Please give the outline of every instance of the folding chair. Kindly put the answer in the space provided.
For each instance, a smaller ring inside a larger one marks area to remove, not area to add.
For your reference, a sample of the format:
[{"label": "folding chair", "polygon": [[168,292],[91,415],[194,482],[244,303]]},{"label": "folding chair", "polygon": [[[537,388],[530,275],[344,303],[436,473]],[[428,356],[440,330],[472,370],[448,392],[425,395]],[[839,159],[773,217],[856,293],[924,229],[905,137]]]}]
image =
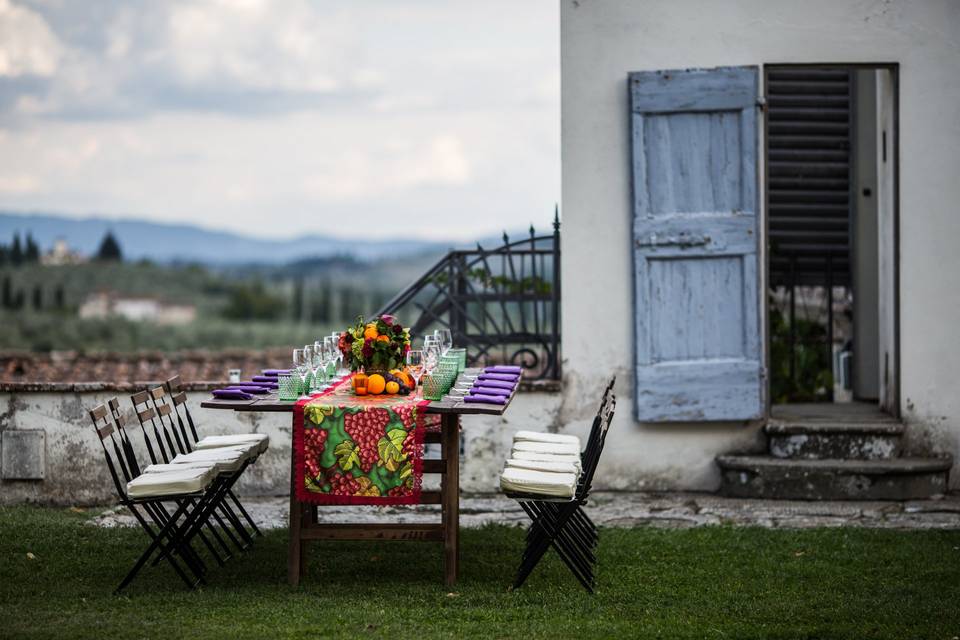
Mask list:
[{"label": "folding chair", "polygon": [[[599,410],[593,422],[587,444],[580,456],[580,474],[572,497],[550,497],[549,492],[562,493],[563,487],[553,486],[545,479],[551,475],[560,479],[561,473],[545,473],[534,471],[528,475],[515,474],[530,481],[532,487],[537,486],[538,493],[506,492],[507,496],[517,500],[532,521],[526,537],[526,545],[513,587],[519,589],[551,546],[588,592],[593,593],[595,584],[594,569],[597,560],[595,551],[599,540],[597,528],[582,508],[587,502],[593,478],[615,408],[616,398],[612,391],[615,381],[614,377],[605,389]],[[541,465],[558,465],[557,470],[571,464],[566,457],[567,447],[558,447],[559,455],[551,456],[545,452],[531,451],[527,457],[541,458],[533,461],[538,469],[550,469]],[[544,480],[542,486],[536,485],[541,476]],[[520,459],[521,468],[525,461]]]},{"label": "folding chair", "polygon": [[[243,472],[260,454],[256,447],[245,446],[227,447],[206,451],[189,451],[178,433],[171,417],[172,409],[165,401],[150,407],[151,400],[160,401],[166,393],[161,386],[148,391],[142,391],[130,396],[132,401],[152,464],[143,469],[145,473],[166,472],[176,470],[183,466],[214,465],[219,478],[224,481],[223,499],[215,505],[214,520],[226,536],[240,550],[248,550],[253,542],[253,538],[226,502],[226,497],[232,493],[232,488]],[[224,517],[232,526],[232,531],[224,521]],[[153,432],[152,442],[147,428]]]},{"label": "folding chair", "polygon": [[[193,588],[204,583],[205,567],[190,544],[221,495],[224,483],[217,480],[213,467],[185,467],[178,471],[133,475],[131,470],[138,467],[126,440],[106,417],[111,414],[106,405],[101,404],[89,411],[95,432],[100,441],[111,477],[115,485],[120,504],[129,510],[151,541],[115,590],[118,595],[135,577],[154,553],[159,552],[188,587]],[[165,502],[175,504],[172,514],[166,511]]]},{"label": "folding chair", "polygon": [[[183,441],[188,451],[235,446],[248,446],[255,445],[261,453],[265,452],[269,445],[269,437],[265,434],[239,434],[199,437],[196,426],[188,407],[186,392],[182,390],[182,384],[179,374],[167,379],[163,386],[169,396]],[[255,535],[259,537],[263,534],[232,490],[227,494],[230,501],[247,523]]]},{"label": "folding chair", "polygon": [[[126,418],[119,409],[119,400],[115,397],[108,401],[107,408],[113,424],[115,436],[119,439],[124,458],[120,458],[120,464],[125,480],[129,482],[141,474],[141,469],[126,431]],[[157,522],[165,522],[171,515],[161,506],[151,505],[146,508]],[[198,534],[203,543],[220,566],[224,564],[223,560],[203,533]],[[228,558],[232,555],[230,549],[217,532],[208,522],[208,528],[225,552]],[[216,468],[213,463],[205,464],[197,463],[192,467],[206,467],[210,469]],[[152,472],[158,472],[164,470],[154,465],[148,468]],[[166,471],[177,471],[182,470],[177,468],[171,468]],[[159,562],[160,557],[156,557],[154,565]],[[197,558],[198,564],[202,566],[202,561]]]}]

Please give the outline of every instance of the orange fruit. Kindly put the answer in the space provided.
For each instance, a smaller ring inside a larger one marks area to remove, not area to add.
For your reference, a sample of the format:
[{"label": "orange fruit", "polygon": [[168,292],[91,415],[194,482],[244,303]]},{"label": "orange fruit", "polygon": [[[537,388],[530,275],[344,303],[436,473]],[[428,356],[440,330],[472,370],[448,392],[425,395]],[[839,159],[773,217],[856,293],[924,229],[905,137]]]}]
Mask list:
[{"label": "orange fruit", "polygon": [[376,325],[371,323],[367,325],[365,329],[363,334],[365,339],[377,339],[379,335],[377,330]]},{"label": "orange fruit", "polygon": [[380,394],[385,390],[386,382],[383,376],[379,374],[373,374],[368,377],[367,384],[367,389],[370,394]]},{"label": "orange fruit", "polygon": [[386,383],[385,388],[386,393],[391,394],[395,394],[399,392],[399,384],[394,381],[390,381]]},{"label": "orange fruit", "polygon": [[395,375],[402,380],[407,387],[412,388],[413,386],[413,381],[410,375],[402,370],[395,374]]}]

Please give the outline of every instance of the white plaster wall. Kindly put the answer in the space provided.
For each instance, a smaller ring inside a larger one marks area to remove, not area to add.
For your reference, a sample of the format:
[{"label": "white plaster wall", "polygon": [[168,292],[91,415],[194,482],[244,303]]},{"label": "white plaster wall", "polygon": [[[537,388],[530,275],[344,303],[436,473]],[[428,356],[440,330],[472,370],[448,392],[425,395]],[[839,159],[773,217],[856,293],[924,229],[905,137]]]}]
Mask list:
[{"label": "white plaster wall", "polygon": [[[730,0],[561,0],[563,272],[563,350],[566,382],[562,415],[582,429],[605,375],[618,372],[621,403],[597,479],[608,486],[716,489],[720,478],[712,460],[715,454],[761,446],[757,426],[717,425],[656,427],[634,423],[631,417],[632,357],[630,164],[627,77],[629,71],[773,63],[856,62],[898,62],[900,66],[900,201],[901,205],[900,286],[902,407],[913,445],[923,450],[946,451],[960,459],[960,341],[955,336],[960,320],[960,30],[960,2],[950,0],[899,2],[872,0]],[[960,487],[960,467],[955,467],[950,484]]]},{"label": "white plaster wall", "polygon": [[[40,392],[0,393],[0,431],[24,429],[45,431],[45,478],[41,481],[0,481],[0,504],[31,502],[67,505],[112,503],[117,497],[87,411],[115,396],[117,392],[67,393]],[[466,416],[462,419],[463,456],[461,460],[461,490],[466,493],[492,493],[499,490],[498,479],[515,431],[522,429],[547,430],[555,426],[561,398],[557,393],[521,392],[511,404],[510,410],[504,417]],[[270,449],[245,471],[237,490],[244,495],[288,495],[291,436],[291,415],[287,413],[260,413],[202,409],[199,404],[209,396],[209,392],[190,392],[187,401],[201,435],[259,432],[270,435]],[[141,463],[149,461],[137,420],[126,395],[120,394],[121,406],[127,414],[129,432]],[[439,445],[431,445],[428,455],[435,458],[439,452]]]}]

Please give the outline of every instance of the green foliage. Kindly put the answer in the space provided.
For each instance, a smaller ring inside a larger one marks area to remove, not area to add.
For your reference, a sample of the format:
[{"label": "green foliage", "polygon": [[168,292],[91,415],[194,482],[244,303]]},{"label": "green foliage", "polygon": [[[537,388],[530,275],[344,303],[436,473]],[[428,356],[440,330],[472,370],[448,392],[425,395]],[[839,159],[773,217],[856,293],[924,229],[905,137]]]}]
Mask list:
[{"label": "green foliage", "polygon": [[239,320],[267,320],[276,319],[283,315],[285,308],[285,303],[283,299],[266,291],[262,282],[257,281],[236,285],[233,289],[223,313],[224,318]]},{"label": "green foliage", "polygon": [[113,261],[118,262],[122,261],[122,251],[118,242],[111,232],[108,231],[101,242],[96,254],[96,260],[103,261]]},{"label": "green foliage", "polygon": [[827,401],[833,384],[831,362],[826,343],[827,339],[826,328],[819,323],[796,317],[794,332],[794,378],[790,378],[790,327],[784,315],[775,305],[770,305],[770,337],[771,397],[772,403]]},{"label": "green foliage", "polygon": [[121,598],[111,592],[148,542],[144,532],[130,528],[102,529],[88,525],[89,513],[31,507],[0,507],[0,613],[3,637],[30,638],[336,638],[581,638],[952,638],[960,627],[960,532],[871,530],[850,528],[804,530],[710,527],[685,530],[603,529],[600,537],[597,594],[588,597],[551,550],[521,590],[508,590],[524,545],[523,529],[497,526],[461,531],[461,581],[452,589],[442,586],[442,555],[421,543],[318,541],[310,543],[308,572],[298,589],[286,585],[286,529],[267,531],[248,554],[240,554],[220,569],[211,561],[207,587],[188,592],[167,565],[147,566]]}]

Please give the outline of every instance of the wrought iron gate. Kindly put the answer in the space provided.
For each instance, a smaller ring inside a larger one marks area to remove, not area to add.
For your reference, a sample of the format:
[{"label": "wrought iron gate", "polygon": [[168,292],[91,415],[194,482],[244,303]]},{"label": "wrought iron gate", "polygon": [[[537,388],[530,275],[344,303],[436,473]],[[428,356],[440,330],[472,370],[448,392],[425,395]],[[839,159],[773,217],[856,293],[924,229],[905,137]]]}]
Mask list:
[{"label": "wrought iron gate", "polygon": [[470,365],[500,363],[518,364],[524,367],[526,379],[560,379],[560,221],[556,211],[551,234],[538,236],[532,225],[527,236],[513,241],[504,233],[502,246],[487,250],[478,243],[476,249],[451,251],[379,310],[378,314],[390,313],[404,316],[416,336],[440,327],[448,327],[452,332],[455,345],[467,347]]}]

